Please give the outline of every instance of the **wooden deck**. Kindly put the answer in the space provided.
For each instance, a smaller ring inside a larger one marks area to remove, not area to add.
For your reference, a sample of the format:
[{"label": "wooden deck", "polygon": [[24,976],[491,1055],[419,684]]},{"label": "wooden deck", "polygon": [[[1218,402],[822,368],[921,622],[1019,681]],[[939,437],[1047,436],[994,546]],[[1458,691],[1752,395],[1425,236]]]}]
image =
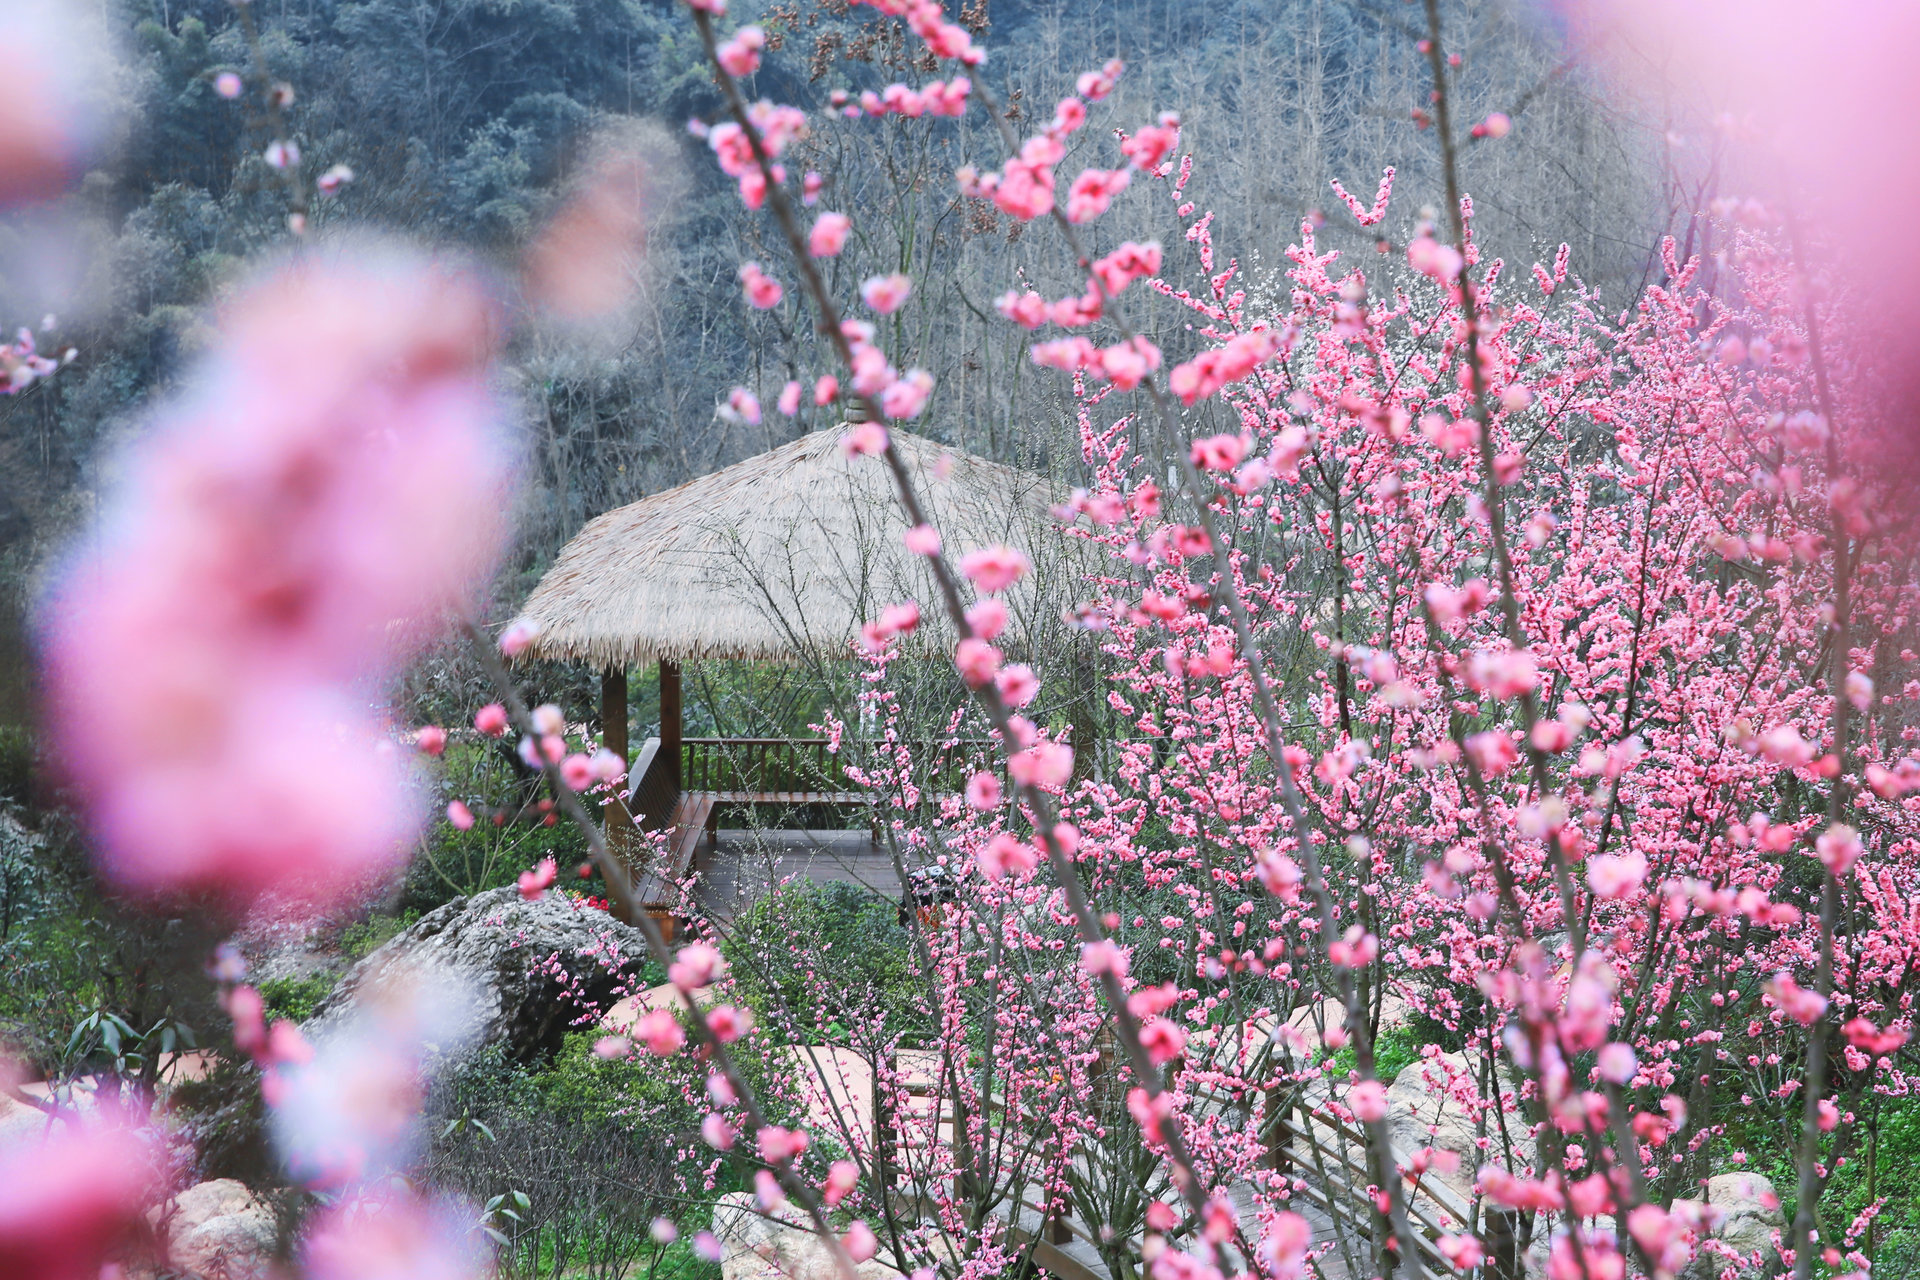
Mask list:
[{"label": "wooden deck", "polygon": [[896,901],[901,893],[889,853],[864,830],[782,830],[720,828],[714,851],[699,850],[693,865],[700,878],[699,901],[706,916],[724,921],[765,894],[773,883],[797,876],[816,882],[839,881],[862,885]]}]

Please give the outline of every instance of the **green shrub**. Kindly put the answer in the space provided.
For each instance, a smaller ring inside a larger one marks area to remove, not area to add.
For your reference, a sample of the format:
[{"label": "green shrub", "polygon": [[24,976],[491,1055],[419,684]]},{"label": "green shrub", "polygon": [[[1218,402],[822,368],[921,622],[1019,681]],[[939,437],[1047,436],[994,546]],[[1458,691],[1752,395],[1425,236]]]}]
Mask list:
[{"label": "green shrub", "polygon": [[377,914],[366,920],[348,926],[341,934],[340,949],[348,963],[356,963],[382,946],[417,921],[422,913],[409,908],[398,915]]},{"label": "green shrub", "polygon": [[19,804],[30,804],[33,798],[35,767],[35,748],[31,731],[24,726],[0,725],[0,799]]},{"label": "green shrub", "polygon": [[[421,915],[453,899],[516,883],[518,875],[551,855],[565,869],[587,860],[587,837],[575,824],[560,817],[548,826],[539,807],[543,784],[514,761],[509,751],[496,744],[450,743],[439,765],[444,800],[460,799],[480,818],[464,832],[441,817],[425,832],[407,873],[400,905]],[[504,814],[509,819],[496,825],[491,815]]]},{"label": "green shrub", "polygon": [[859,885],[836,881],[818,883],[795,881],[765,896],[735,920],[733,932],[722,944],[746,1002],[769,1029],[786,1026],[790,1017],[795,1037],[843,1041],[854,1028],[869,1026],[883,1013],[888,1030],[916,1037],[931,1033],[924,992],[907,931],[899,922],[897,903]]},{"label": "green shrub", "polygon": [[257,988],[264,1001],[269,1019],[284,1019],[297,1023],[304,1023],[334,987],[336,981],[330,976],[315,974],[304,977],[288,977],[266,980],[258,983]]}]

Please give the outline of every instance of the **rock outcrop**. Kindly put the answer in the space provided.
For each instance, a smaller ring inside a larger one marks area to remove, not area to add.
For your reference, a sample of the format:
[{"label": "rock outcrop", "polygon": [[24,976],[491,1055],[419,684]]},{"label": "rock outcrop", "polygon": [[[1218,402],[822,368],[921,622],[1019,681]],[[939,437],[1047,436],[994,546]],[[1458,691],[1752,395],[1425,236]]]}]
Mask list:
[{"label": "rock outcrop", "polygon": [[512,1059],[526,1062],[556,1050],[586,1003],[601,1009],[625,992],[627,975],[646,954],[641,932],[553,891],[530,903],[513,888],[501,888],[450,902],[425,916],[354,966],[302,1027],[309,1039],[321,1045],[350,1025],[365,1006],[397,987],[425,986],[450,993],[439,1012],[439,1040],[446,1045],[501,1045]]},{"label": "rock outcrop", "polygon": [[202,1280],[265,1280],[269,1276],[278,1229],[272,1211],[243,1184],[233,1179],[220,1179],[191,1186],[152,1214],[164,1241],[170,1271]]},{"label": "rock outcrop", "polygon": [[1711,1176],[1706,1184],[1704,1200],[1718,1219],[1707,1240],[1700,1243],[1693,1261],[1682,1273],[1686,1280],[1713,1280],[1734,1260],[1727,1257],[1728,1251],[1738,1255],[1741,1262],[1750,1265],[1757,1253],[1761,1265],[1744,1267],[1744,1274],[1762,1274],[1776,1257],[1773,1235],[1787,1226],[1777,1193],[1770,1180],[1759,1173],[1736,1172]]}]

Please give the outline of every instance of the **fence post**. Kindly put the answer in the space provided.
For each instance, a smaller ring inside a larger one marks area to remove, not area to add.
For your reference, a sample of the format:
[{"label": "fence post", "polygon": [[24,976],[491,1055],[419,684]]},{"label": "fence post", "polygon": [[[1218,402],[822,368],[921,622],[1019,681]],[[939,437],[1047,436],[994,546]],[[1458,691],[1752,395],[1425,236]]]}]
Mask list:
[{"label": "fence post", "polygon": [[1520,1214],[1516,1211],[1488,1209],[1485,1215],[1485,1240],[1488,1258],[1487,1266],[1490,1280],[1523,1280],[1524,1271],[1518,1228]]},{"label": "fence post", "polygon": [[1290,1108],[1287,1104],[1286,1091],[1280,1088],[1266,1090],[1264,1096],[1266,1105],[1265,1148],[1272,1168],[1282,1176],[1290,1177],[1293,1169],[1291,1146],[1293,1135],[1287,1117]]}]

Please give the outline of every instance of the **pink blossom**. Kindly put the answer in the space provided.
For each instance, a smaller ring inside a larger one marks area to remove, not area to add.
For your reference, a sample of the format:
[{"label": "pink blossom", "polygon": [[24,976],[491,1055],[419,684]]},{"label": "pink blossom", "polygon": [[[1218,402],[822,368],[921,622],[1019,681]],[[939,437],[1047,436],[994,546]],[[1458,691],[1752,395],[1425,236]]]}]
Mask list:
[{"label": "pink blossom", "polygon": [[1008,759],[1008,773],[1018,785],[1057,789],[1064,786],[1071,778],[1073,763],[1073,750],[1064,744],[1053,742],[1041,742],[1016,753]]},{"label": "pink blossom", "polygon": [[733,36],[717,48],[717,60],[728,74],[737,78],[751,75],[759,68],[766,37],[763,29],[756,25],[748,25],[740,28]]},{"label": "pink blossom", "polygon": [[1637,1058],[1630,1046],[1617,1042],[1605,1044],[1599,1051],[1597,1069],[1601,1078],[1618,1085],[1628,1085],[1638,1072]]},{"label": "pink blossom", "polygon": [[1802,1025],[1810,1025],[1824,1015],[1829,1001],[1818,993],[1799,986],[1789,973],[1780,972],[1766,985],[1765,990],[1768,998],[1790,1018]]},{"label": "pink blossom", "polygon": [[572,753],[560,762],[560,771],[562,780],[569,789],[575,792],[584,792],[594,784],[596,776],[590,757],[583,753]]},{"label": "pink blossom", "polygon": [[998,672],[1002,657],[998,649],[978,637],[968,637],[959,641],[955,648],[954,661],[963,679],[970,687],[979,688],[991,683]]},{"label": "pink blossom", "polygon": [[224,99],[231,100],[239,98],[244,90],[244,82],[241,76],[231,71],[225,71],[214,76],[213,87],[216,95]]},{"label": "pink blossom", "polygon": [[702,1138],[709,1146],[721,1151],[731,1150],[736,1138],[732,1127],[721,1114],[709,1112],[704,1118],[701,1127]]},{"label": "pink blossom", "polygon": [[650,1053],[658,1057],[668,1057],[678,1052],[685,1045],[685,1032],[672,1010],[656,1007],[638,1019],[633,1028],[633,1035],[645,1043]]},{"label": "pink blossom", "polygon": [[858,1165],[849,1160],[836,1160],[830,1166],[823,1190],[823,1199],[829,1207],[838,1206],[856,1187],[859,1174]]},{"label": "pink blossom", "polygon": [[1245,437],[1238,435],[1219,434],[1194,441],[1191,446],[1191,454],[1194,464],[1204,469],[1225,472],[1233,470],[1245,456],[1248,443]]},{"label": "pink blossom", "polygon": [[862,283],[860,290],[863,301],[873,310],[882,315],[891,314],[903,304],[911,292],[912,282],[908,276],[898,273],[890,275],[872,277]]},{"label": "pink blossom", "polygon": [[1161,351],[1144,337],[1137,336],[1132,339],[1100,350],[1092,367],[1122,391],[1132,390],[1161,365]]},{"label": "pink blossom", "polygon": [[1437,1242],[1437,1248],[1454,1268],[1462,1272],[1469,1272],[1479,1267],[1486,1257],[1484,1249],[1477,1237],[1463,1234],[1445,1234]]},{"label": "pink blossom", "polygon": [[1357,1118],[1366,1124],[1383,1120],[1387,1113],[1388,1103],[1386,1087],[1377,1080],[1362,1080],[1349,1090],[1347,1101],[1349,1107]]},{"label": "pink blossom", "polygon": [[1083,944],[1081,950],[1081,968],[1094,976],[1108,975],[1124,979],[1128,973],[1129,965],[1126,951],[1110,939],[1103,939]]},{"label": "pink blossom", "polygon": [[847,215],[833,212],[825,212],[818,215],[809,235],[809,252],[816,258],[834,257],[842,252],[851,228],[851,220]]},{"label": "pink blossom", "polygon": [[850,457],[876,455],[884,452],[888,443],[886,428],[875,422],[860,422],[850,426],[841,438],[840,445],[842,452]]},{"label": "pink blossom", "polygon": [[921,95],[928,114],[940,117],[959,118],[964,116],[972,87],[970,79],[965,76],[954,76],[948,82],[932,81],[923,87]]},{"label": "pink blossom", "polygon": [[1862,844],[1855,829],[1844,824],[1833,824],[1816,839],[1816,851],[1820,860],[1835,877],[1844,879],[1864,851]]},{"label": "pink blossom", "polygon": [[1617,855],[1601,855],[1588,859],[1586,876],[1588,885],[1597,897],[1605,899],[1619,899],[1627,896],[1639,888],[1649,870],[1645,855],[1636,850]]},{"label": "pink blossom", "polygon": [[1419,235],[1409,243],[1406,258],[1415,271],[1444,283],[1457,279],[1463,269],[1464,261],[1460,253],[1453,246],[1440,243],[1430,235]]},{"label": "pink blossom", "polygon": [[1556,1211],[1564,1207],[1564,1198],[1551,1182],[1517,1176],[1497,1166],[1490,1165],[1481,1168],[1476,1182],[1485,1197],[1501,1207],[1545,1212]]},{"label": "pink blossom", "polygon": [[976,855],[975,861],[982,875],[992,881],[998,881],[1010,876],[1022,876],[1034,869],[1039,863],[1040,853],[1034,846],[1005,832],[1000,832],[991,837]]},{"label": "pink blossom", "polygon": [[455,829],[463,831],[471,829],[474,825],[475,818],[468,806],[456,799],[448,804],[445,812],[447,820]]},{"label": "pink blossom", "polygon": [[1857,1016],[1844,1024],[1841,1029],[1850,1044],[1871,1055],[1882,1056],[1894,1053],[1909,1040],[1909,1032],[1902,1028],[1879,1029],[1868,1019]]},{"label": "pink blossom", "polygon": [[1164,113],[1157,124],[1144,127],[1122,143],[1121,149],[1136,168],[1148,171],[1156,170],[1168,154],[1179,145],[1179,117],[1173,113]]},{"label": "pink blossom", "polygon": [[773,308],[781,302],[784,294],[783,286],[777,281],[766,275],[757,262],[747,262],[739,268],[738,275],[748,300],[753,307],[764,310]]},{"label": "pink blossom", "polygon": [[1086,338],[1076,336],[1033,345],[1029,353],[1030,359],[1037,365],[1070,371],[1093,367],[1101,360],[1098,351]]},{"label": "pink blossom", "polygon": [[[108,873],[123,886],[150,894],[197,887],[238,899],[266,890],[321,896],[397,865],[419,816],[397,761],[375,749],[384,734],[350,682],[382,670],[425,639],[428,619],[467,600],[498,549],[505,459],[491,433],[498,416],[487,353],[492,311],[470,281],[409,259],[350,265],[288,266],[239,293],[207,362],[188,380],[193,389],[116,466],[125,478],[98,539],[77,554],[46,612],[46,689],[55,747],[81,795]],[[310,356],[327,349],[324,371]]]},{"label": "pink blossom", "polygon": [[942,543],[939,533],[932,525],[921,524],[908,529],[903,536],[903,541],[908,551],[917,555],[929,557],[940,555]]},{"label": "pink blossom", "polygon": [[557,876],[557,862],[551,857],[543,859],[533,870],[522,873],[518,880],[518,888],[522,897],[529,901],[538,901],[543,895],[545,890],[553,884]]},{"label": "pink blossom", "polygon": [[1029,330],[1037,329],[1046,323],[1048,314],[1045,300],[1036,292],[1029,290],[1023,293],[1011,291],[1001,296],[996,302],[996,308],[1003,316]]},{"label": "pink blossom", "polygon": [[1261,854],[1256,863],[1256,874],[1266,891],[1282,901],[1297,901],[1300,886],[1304,880],[1304,873],[1293,859],[1284,854],[1269,850]]},{"label": "pink blossom", "polygon": [[590,774],[596,780],[608,783],[615,782],[626,774],[626,761],[615,752],[602,748],[595,751],[589,759]]},{"label": "pink blossom", "polygon": [[1283,1209],[1274,1213],[1264,1228],[1256,1249],[1265,1274],[1276,1280],[1298,1280],[1307,1274],[1306,1254],[1312,1243],[1312,1226],[1300,1214]]},{"label": "pink blossom", "polygon": [[870,345],[856,346],[853,356],[853,388],[860,396],[875,397],[899,377],[897,372],[880,349]]},{"label": "pink blossom", "polygon": [[438,726],[428,725],[416,730],[414,736],[415,746],[426,755],[437,757],[443,753],[447,739],[446,731]]},{"label": "pink blossom", "polygon": [[1068,96],[1057,103],[1054,119],[1050,127],[1051,131],[1061,135],[1072,133],[1084,125],[1087,118],[1086,104],[1077,97]]},{"label": "pink blossom", "polygon": [[1466,741],[1466,751],[1480,772],[1487,777],[1496,777],[1503,773],[1518,760],[1518,750],[1508,732],[1488,730],[1470,736]]},{"label": "pink blossom", "polygon": [[996,685],[1002,697],[1011,707],[1026,707],[1038,693],[1039,683],[1031,667],[1025,664],[1012,664],[1001,669],[995,678]]},{"label": "pink blossom", "polygon": [[924,410],[934,385],[934,379],[926,369],[914,368],[909,370],[899,379],[887,386],[881,394],[881,407],[886,416],[894,420],[918,418]]},{"label": "pink blossom", "polygon": [[696,942],[681,948],[668,972],[669,981],[688,992],[704,988],[724,978],[729,970],[721,951],[709,943]]},{"label": "pink blossom", "polygon": [[153,1153],[139,1134],[129,1130],[59,1125],[43,1133],[28,1125],[16,1126],[13,1138],[0,1146],[0,1274],[31,1280],[98,1280],[108,1256],[142,1226],[142,1214],[159,1181]]},{"label": "pink blossom", "polygon": [[1548,1280],[1623,1280],[1625,1273],[1625,1261],[1611,1242],[1611,1237],[1597,1232],[1583,1232],[1578,1251],[1574,1246],[1568,1232],[1556,1233],[1549,1255],[1547,1271]]},{"label": "pink blossom", "polygon": [[856,1263],[863,1263],[872,1259],[878,1251],[878,1238],[864,1220],[855,1220],[848,1231],[842,1238],[842,1242],[852,1260]]},{"label": "pink blossom", "polygon": [[1127,241],[1092,264],[1092,275],[1108,297],[1116,297],[1126,289],[1133,280],[1159,275],[1162,266],[1163,254],[1161,245],[1156,241],[1141,243]]},{"label": "pink blossom", "polygon": [[790,1129],[777,1125],[768,1125],[757,1130],[756,1139],[762,1158],[771,1164],[786,1163],[796,1158],[807,1149],[810,1139],[805,1129]]},{"label": "pink blossom", "polygon": [[1258,330],[1233,336],[1223,347],[1203,353],[1193,360],[1174,367],[1168,378],[1169,389],[1186,404],[1191,405],[1197,401],[1211,396],[1225,386],[1247,378],[1256,367],[1279,352],[1283,344],[1281,335],[1268,330]]},{"label": "pink blossom", "polygon": [[483,707],[475,714],[474,725],[478,731],[488,737],[500,737],[505,734],[509,726],[508,714],[504,706],[494,702]]},{"label": "pink blossom", "polygon": [[594,1045],[592,1051],[596,1057],[607,1060],[625,1058],[631,1055],[634,1044],[626,1036],[610,1035],[599,1038]]},{"label": "pink blossom", "polygon": [[1155,1065],[1163,1066],[1181,1057],[1185,1051],[1187,1040],[1186,1032],[1176,1024],[1164,1018],[1155,1017],[1145,1020],[1140,1029],[1140,1040]]},{"label": "pink blossom", "polygon": [[1124,64],[1118,59],[1111,59],[1100,70],[1084,72],[1076,79],[1076,93],[1089,101],[1102,101],[1111,93],[1116,82],[1123,72]]},{"label": "pink blossom", "polygon": [[1115,196],[1129,184],[1131,173],[1126,169],[1104,170],[1091,168],[1082,172],[1071,184],[1065,210],[1068,221],[1076,223],[1088,222],[1106,212]]},{"label": "pink blossom", "polygon": [[1020,580],[1031,568],[1031,562],[1024,553],[1003,545],[995,545],[966,553],[961,559],[961,570],[982,592],[997,593],[1006,590]]},{"label": "pink blossom", "polygon": [[1378,939],[1359,925],[1350,927],[1342,937],[1328,943],[1329,960],[1335,965],[1347,968],[1359,968],[1371,963],[1377,957],[1379,949]]},{"label": "pink blossom", "polygon": [[998,637],[1004,630],[1008,621],[1008,610],[1004,601],[989,596],[966,608],[965,615],[968,626],[976,636],[989,641]]},{"label": "pink blossom", "polygon": [[480,1280],[492,1271],[482,1240],[470,1225],[477,1212],[471,1207],[426,1199],[407,1191],[385,1191],[338,1202],[316,1213],[301,1244],[302,1275],[312,1280]]},{"label": "pink blossom", "polygon": [[708,1011],[706,1020],[711,1033],[724,1044],[738,1039],[752,1027],[754,1021],[749,1010],[729,1005],[720,1005]]},{"label": "pink blossom", "polygon": [[736,386],[729,391],[728,401],[721,411],[723,415],[750,425],[759,425],[763,419],[762,408],[756,396],[745,387]]},{"label": "pink blossom", "polygon": [[1054,208],[1054,176],[1050,164],[1027,159],[1017,159],[1008,162],[989,192],[997,208],[1011,216],[1027,222],[1045,215]]},{"label": "pink blossom", "polygon": [[969,806],[980,811],[990,811],[999,807],[1003,797],[1002,786],[996,775],[983,771],[977,771],[970,776],[965,789],[965,797]]},{"label": "pink blossom", "polygon": [[510,658],[515,657],[525,651],[540,634],[541,626],[537,620],[523,617],[513,620],[503,631],[498,642],[501,653]]}]

